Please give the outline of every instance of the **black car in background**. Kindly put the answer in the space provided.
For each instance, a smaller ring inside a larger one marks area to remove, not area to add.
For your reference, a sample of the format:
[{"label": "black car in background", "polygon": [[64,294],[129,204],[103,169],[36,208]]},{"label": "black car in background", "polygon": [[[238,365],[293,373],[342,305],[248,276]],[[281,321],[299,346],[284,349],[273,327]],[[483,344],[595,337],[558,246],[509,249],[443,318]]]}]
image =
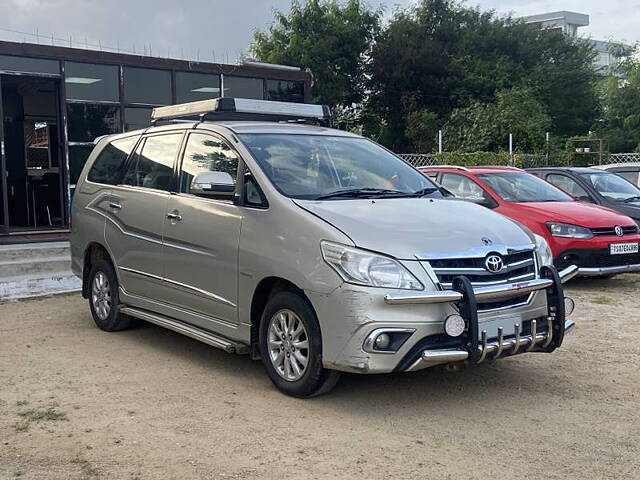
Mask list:
[{"label": "black car in background", "polygon": [[593,168],[579,167],[548,167],[530,169],[526,170],[540,177],[555,185],[579,200],[592,203],[613,209],[634,219],[640,227],[640,188],[623,177],[610,172]]}]

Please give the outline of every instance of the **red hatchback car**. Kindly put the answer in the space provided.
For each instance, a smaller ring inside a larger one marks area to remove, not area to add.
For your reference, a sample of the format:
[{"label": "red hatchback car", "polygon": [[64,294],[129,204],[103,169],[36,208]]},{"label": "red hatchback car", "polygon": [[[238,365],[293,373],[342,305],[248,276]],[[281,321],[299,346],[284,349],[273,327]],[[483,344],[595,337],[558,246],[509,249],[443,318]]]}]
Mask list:
[{"label": "red hatchback car", "polygon": [[519,222],[547,240],[556,266],[559,270],[575,263],[579,268],[579,274],[585,276],[606,276],[623,272],[640,271],[640,255],[639,251],[640,235],[637,225],[633,219],[609,209],[578,201],[563,191],[536,176],[514,167],[460,167],[439,166],[419,168],[423,173],[458,197],[483,205]]}]

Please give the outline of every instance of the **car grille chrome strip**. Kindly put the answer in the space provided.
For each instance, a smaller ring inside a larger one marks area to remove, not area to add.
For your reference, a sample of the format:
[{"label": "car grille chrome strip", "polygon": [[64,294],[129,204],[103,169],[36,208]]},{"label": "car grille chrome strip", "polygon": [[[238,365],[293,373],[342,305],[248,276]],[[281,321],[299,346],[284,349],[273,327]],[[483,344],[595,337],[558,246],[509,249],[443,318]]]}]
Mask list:
[{"label": "car grille chrome strip", "polygon": [[[475,297],[479,300],[485,300],[505,298],[513,296],[520,296],[532,292],[548,288],[553,285],[553,280],[544,278],[520,283],[474,288]],[[431,304],[455,302],[462,300],[462,294],[454,290],[437,290],[439,291],[417,292],[396,292],[385,295],[384,302],[390,305],[425,304]],[[573,264],[558,273],[563,284],[577,275],[578,271],[578,267]]]}]

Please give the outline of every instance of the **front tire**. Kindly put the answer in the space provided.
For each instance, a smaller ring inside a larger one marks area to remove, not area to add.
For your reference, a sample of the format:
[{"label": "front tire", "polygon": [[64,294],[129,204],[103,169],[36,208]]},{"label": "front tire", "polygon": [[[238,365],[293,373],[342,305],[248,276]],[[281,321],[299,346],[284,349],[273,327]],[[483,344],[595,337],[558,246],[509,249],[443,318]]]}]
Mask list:
[{"label": "front tire", "polygon": [[306,398],[326,393],[335,386],[340,376],[339,372],[322,368],[322,343],[319,324],[314,311],[307,300],[298,291],[281,291],[269,299],[262,316],[259,335],[259,343],[262,361],[268,375],[276,387],[287,395],[302,398]]},{"label": "front tire", "polygon": [[119,312],[119,306],[118,283],[113,265],[109,260],[102,260],[94,264],[89,274],[89,302],[92,315],[95,323],[102,330],[109,332],[118,331],[128,328],[131,324],[131,318]]}]

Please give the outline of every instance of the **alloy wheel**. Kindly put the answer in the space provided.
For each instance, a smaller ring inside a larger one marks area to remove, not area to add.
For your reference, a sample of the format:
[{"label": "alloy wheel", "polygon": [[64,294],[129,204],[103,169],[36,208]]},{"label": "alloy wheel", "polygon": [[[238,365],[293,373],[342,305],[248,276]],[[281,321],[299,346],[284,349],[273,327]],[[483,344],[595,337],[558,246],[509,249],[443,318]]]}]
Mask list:
[{"label": "alloy wheel", "polygon": [[98,271],[94,278],[92,286],[92,302],[94,310],[99,319],[104,320],[108,317],[111,311],[112,300],[111,299],[111,287],[108,278],[102,271]]},{"label": "alloy wheel", "polygon": [[295,312],[287,309],[283,309],[275,313],[269,321],[267,342],[270,361],[277,373],[286,380],[291,382],[299,380],[305,373],[309,360],[309,340],[304,324]]}]

